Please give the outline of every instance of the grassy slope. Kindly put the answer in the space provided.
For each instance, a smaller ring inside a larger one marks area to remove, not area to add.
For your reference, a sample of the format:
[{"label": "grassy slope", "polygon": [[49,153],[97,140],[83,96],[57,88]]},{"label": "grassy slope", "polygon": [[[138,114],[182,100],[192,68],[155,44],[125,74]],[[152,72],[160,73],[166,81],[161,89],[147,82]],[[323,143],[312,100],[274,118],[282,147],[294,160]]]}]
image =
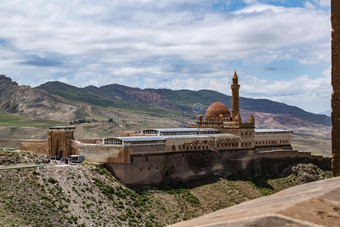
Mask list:
[{"label": "grassy slope", "polygon": [[161,226],[193,218],[206,213],[240,203],[247,200],[274,193],[283,189],[299,184],[328,177],[331,173],[325,172],[310,164],[302,164],[286,170],[281,176],[270,178],[262,178],[246,179],[229,177],[215,176],[172,186],[139,188],[132,190],[124,187],[104,169],[99,169],[91,165],[86,165],[63,167],[41,167],[33,169],[25,169],[0,171],[0,225],[40,226],[75,226],[83,224],[87,226],[101,226],[105,225],[122,226]]},{"label": "grassy slope", "polygon": [[[141,104],[137,104],[123,101],[104,96],[101,94],[93,92],[89,90],[72,86],[59,82],[48,82],[36,88],[42,89],[48,92],[53,95],[56,95],[69,100],[86,103],[97,106],[105,108],[112,108],[129,113],[148,114],[152,115],[165,116],[169,114],[169,110],[166,110],[162,108],[154,107],[147,107]],[[170,112],[170,113],[174,114],[176,112]]]},{"label": "grassy slope", "polygon": [[[98,89],[93,89],[79,88],[59,82],[49,82],[37,87],[43,89],[52,94],[57,95],[72,100],[84,102],[94,105],[105,107],[109,106],[125,110],[142,111],[145,113],[159,114],[168,113],[169,111],[162,108],[154,107],[154,108],[143,105],[143,103],[138,104],[129,102],[122,100],[113,99],[109,93],[109,92]],[[205,109],[212,103],[217,101],[225,103],[229,108],[231,105],[231,97],[218,92],[207,90],[194,91],[188,90],[153,89],[147,89],[159,93],[163,99],[167,100],[174,105],[176,109],[188,112],[192,112],[192,108],[195,103],[201,103]],[[286,105],[286,104],[263,99],[240,98],[240,106],[244,109],[260,112],[278,114],[289,114],[313,123],[322,124],[329,126],[331,125],[330,116],[315,114],[307,112],[297,107]],[[126,89],[130,89],[128,86]]]},{"label": "grassy slope", "polygon": [[47,128],[51,126],[59,125],[61,124],[60,122],[42,119],[33,118],[28,116],[16,114],[8,113],[9,112],[0,111],[0,126],[4,126],[23,127],[28,127],[43,128]]}]

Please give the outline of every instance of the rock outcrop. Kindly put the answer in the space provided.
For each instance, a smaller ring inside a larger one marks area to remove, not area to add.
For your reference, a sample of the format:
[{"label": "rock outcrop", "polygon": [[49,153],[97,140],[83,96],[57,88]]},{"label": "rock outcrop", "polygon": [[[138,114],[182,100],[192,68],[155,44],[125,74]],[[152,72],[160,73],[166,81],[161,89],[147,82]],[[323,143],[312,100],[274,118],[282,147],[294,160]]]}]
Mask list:
[{"label": "rock outcrop", "polygon": [[202,216],[198,218],[172,225],[172,227],[209,226],[286,226],[313,226],[317,225],[326,226],[340,226],[340,177],[314,182],[293,187],[269,196],[253,200]]},{"label": "rock outcrop", "polygon": [[67,121],[73,119],[82,117],[88,115],[86,106],[74,106],[65,102],[62,100],[51,95],[43,90],[32,88],[28,86],[20,86],[9,78],[3,75],[0,75],[0,110],[9,112],[14,113],[26,114],[34,117],[59,121]]}]

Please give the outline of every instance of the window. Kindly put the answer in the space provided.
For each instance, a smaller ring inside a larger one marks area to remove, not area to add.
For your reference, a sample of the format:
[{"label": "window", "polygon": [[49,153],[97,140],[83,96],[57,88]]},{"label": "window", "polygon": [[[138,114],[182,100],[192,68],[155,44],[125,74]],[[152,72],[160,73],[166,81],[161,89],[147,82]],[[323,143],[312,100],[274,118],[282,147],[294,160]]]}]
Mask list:
[{"label": "window", "polygon": [[133,158],[131,156],[130,161],[132,164],[133,162]]},{"label": "window", "polygon": [[145,159],[147,163],[148,161],[148,157],[146,155]]}]

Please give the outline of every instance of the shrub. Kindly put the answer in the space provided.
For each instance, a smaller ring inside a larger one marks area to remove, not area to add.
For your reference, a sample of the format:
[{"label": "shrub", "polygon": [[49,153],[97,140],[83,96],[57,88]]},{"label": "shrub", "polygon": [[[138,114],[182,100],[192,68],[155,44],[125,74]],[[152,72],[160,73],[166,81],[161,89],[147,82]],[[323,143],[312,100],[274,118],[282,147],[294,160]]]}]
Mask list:
[{"label": "shrub", "polygon": [[49,179],[48,177],[48,182],[52,184],[55,184],[57,181],[54,179],[50,177]]}]

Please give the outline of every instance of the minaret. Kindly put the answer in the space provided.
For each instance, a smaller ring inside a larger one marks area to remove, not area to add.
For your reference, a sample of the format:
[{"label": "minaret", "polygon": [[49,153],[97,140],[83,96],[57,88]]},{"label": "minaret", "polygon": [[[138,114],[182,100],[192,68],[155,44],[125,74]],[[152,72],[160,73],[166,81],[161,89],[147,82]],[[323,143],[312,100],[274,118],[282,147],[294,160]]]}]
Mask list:
[{"label": "minaret", "polygon": [[236,72],[234,69],[234,73],[232,77],[232,82],[231,86],[232,94],[232,120],[236,119],[235,118],[239,113],[239,93],[240,85],[238,83],[238,77]]}]

